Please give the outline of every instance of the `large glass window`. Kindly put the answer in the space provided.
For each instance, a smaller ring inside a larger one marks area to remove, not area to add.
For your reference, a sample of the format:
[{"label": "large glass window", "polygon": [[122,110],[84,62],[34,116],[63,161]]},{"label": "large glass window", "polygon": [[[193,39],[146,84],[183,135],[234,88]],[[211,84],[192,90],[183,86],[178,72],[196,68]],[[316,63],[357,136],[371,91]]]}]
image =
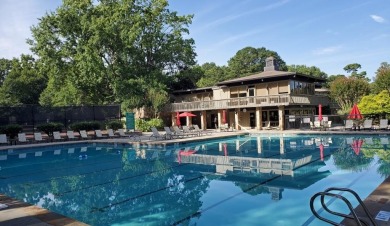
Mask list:
[{"label": "large glass window", "polygon": [[314,95],[314,84],[310,83],[302,82],[298,81],[290,80],[290,93],[293,94],[299,94],[310,95]]}]

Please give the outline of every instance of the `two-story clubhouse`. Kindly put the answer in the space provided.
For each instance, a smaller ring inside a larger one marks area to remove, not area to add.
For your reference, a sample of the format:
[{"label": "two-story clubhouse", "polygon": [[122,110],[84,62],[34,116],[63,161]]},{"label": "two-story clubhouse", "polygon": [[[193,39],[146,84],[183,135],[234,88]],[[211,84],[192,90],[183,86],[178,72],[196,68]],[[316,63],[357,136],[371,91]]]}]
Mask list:
[{"label": "two-story clubhouse", "polygon": [[215,128],[215,120],[220,128],[222,124],[226,124],[238,130],[243,129],[255,129],[259,130],[273,128],[284,130],[288,122],[293,120],[298,116],[306,115],[313,116],[317,114],[319,104],[330,110],[330,101],[328,96],[316,91],[316,87],[325,82],[324,79],[294,72],[279,71],[273,57],[266,58],[266,66],[263,72],[243,77],[220,82],[213,87],[202,88],[186,90],[177,90],[172,93],[175,102],[170,104],[168,108],[171,113],[172,124],[176,126],[177,122],[178,113],[187,112],[191,112],[197,116],[191,117],[179,117],[181,125],[185,124],[189,125],[194,124],[198,124],[202,129]]}]

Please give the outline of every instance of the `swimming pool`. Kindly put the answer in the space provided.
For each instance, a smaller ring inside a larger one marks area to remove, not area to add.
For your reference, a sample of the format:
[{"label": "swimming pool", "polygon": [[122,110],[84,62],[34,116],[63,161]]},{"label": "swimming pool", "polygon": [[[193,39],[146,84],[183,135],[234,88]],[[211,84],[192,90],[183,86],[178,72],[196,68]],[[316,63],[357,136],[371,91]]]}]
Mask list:
[{"label": "swimming pool", "polygon": [[356,191],[363,199],[373,191],[390,173],[388,154],[389,137],[385,136],[306,136],[302,135],[290,136],[277,135],[267,136],[243,136],[160,147],[134,147],[121,144],[88,143],[14,150],[0,151],[0,192],[14,198],[36,205],[92,225],[326,225],[313,217],[309,207],[309,201],[312,195],[329,187],[347,187]]}]

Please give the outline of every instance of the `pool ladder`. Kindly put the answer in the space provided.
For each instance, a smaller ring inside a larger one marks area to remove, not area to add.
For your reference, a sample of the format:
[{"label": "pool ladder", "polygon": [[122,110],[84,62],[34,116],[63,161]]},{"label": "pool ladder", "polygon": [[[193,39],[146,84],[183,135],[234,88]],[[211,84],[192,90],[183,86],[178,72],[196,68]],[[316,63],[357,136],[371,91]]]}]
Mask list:
[{"label": "pool ladder", "polygon": [[[357,193],[350,189],[346,188],[339,188],[331,187],[322,192],[319,192],[313,195],[310,200],[310,207],[313,214],[319,219],[328,223],[332,225],[341,226],[343,225],[335,222],[323,217],[318,214],[317,210],[314,209],[314,201],[320,196],[322,208],[331,214],[342,217],[354,220],[357,226],[361,226],[365,225],[366,226],[378,226],[374,219],[370,214],[367,208]],[[364,220],[356,214],[353,207],[348,199],[341,195],[332,193],[332,191],[339,191],[348,192],[352,194],[358,201],[360,205],[363,209],[370,222],[369,223]],[[325,197],[330,197],[342,200],[348,207],[352,215],[348,215],[346,214],[333,211],[330,210],[325,202]]]}]

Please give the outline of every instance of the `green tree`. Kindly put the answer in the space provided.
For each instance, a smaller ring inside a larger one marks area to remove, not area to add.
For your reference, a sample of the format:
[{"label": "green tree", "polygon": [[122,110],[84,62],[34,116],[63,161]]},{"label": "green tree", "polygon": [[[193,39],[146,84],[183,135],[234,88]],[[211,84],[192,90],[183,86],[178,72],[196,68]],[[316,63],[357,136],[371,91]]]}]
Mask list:
[{"label": "green tree", "polygon": [[277,52],[269,50],[263,47],[261,48],[245,47],[237,52],[228,62],[228,79],[242,77],[246,76],[250,74],[262,72],[264,70],[266,58],[272,56],[274,57],[281,71],[286,71],[287,69],[286,63],[280,57]]},{"label": "green tree", "polygon": [[376,76],[374,80],[375,87],[375,91],[378,93],[383,90],[388,90],[386,91],[390,92],[390,64],[386,62],[382,62],[380,66],[377,70],[376,72]]},{"label": "green tree", "polygon": [[126,0],[122,1],[110,0],[93,1],[89,0],[65,0],[55,12],[48,14],[41,18],[39,24],[32,28],[32,39],[28,41],[32,47],[32,51],[40,57],[43,66],[41,70],[46,72],[49,78],[48,85],[40,99],[40,103],[48,105],[84,104],[106,104],[116,102],[121,102],[123,107],[127,109],[143,107],[152,103],[148,90],[160,88],[167,89],[166,83],[157,87],[153,87],[161,81],[168,82],[166,76],[177,73],[195,64],[194,40],[182,37],[189,32],[187,26],[191,23],[192,16],[180,16],[168,10],[168,2],[164,0]]},{"label": "green tree", "polygon": [[346,65],[343,69],[348,73],[352,73],[350,75],[351,77],[355,77],[359,79],[363,79],[369,81],[371,80],[367,77],[367,75],[366,71],[361,71],[363,72],[358,73],[358,70],[361,69],[361,65],[357,63],[352,63],[354,64],[350,64]]},{"label": "green tree", "polygon": [[372,94],[373,95],[368,95],[363,97],[358,105],[361,112],[361,113],[365,114],[380,115],[385,115],[390,112],[390,98],[389,91],[385,90],[383,90],[383,91],[376,95]]},{"label": "green tree", "polygon": [[0,104],[3,105],[13,106],[23,104],[38,104],[39,96],[46,86],[47,81],[46,77],[42,75],[39,71],[37,67],[38,63],[32,56],[28,55],[21,55],[20,59],[15,58],[11,61],[11,65],[7,75],[0,89]]},{"label": "green tree", "polygon": [[11,69],[12,61],[4,58],[0,58],[0,86],[2,85],[5,79],[9,73]]},{"label": "green tree", "polygon": [[309,67],[305,65],[288,65],[287,67],[288,71],[293,72],[302,73],[300,74],[310,75],[316,77],[322,78],[325,79],[327,78],[327,74],[324,72],[320,70],[321,69],[315,66],[311,66]]},{"label": "green tree", "polygon": [[327,80],[325,84],[324,83],[324,87],[329,88],[330,88],[330,84],[335,80],[338,78],[343,77],[341,78],[345,78],[347,76],[340,74],[336,75],[329,75],[331,76],[327,77]]},{"label": "green tree", "polygon": [[341,109],[340,113],[344,114],[348,112],[354,103],[358,103],[361,99],[365,95],[369,94],[370,88],[369,84],[366,80],[358,79],[354,77],[339,77],[330,84],[330,96],[337,102]]},{"label": "green tree", "polygon": [[200,78],[200,79],[197,83],[198,88],[199,87],[208,87],[216,85],[216,83],[226,80],[227,76],[227,67],[223,66],[218,66],[214,63],[212,62],[210,63],[206,63],[201,66],[201,67],[204,72],[204,76]]}]

